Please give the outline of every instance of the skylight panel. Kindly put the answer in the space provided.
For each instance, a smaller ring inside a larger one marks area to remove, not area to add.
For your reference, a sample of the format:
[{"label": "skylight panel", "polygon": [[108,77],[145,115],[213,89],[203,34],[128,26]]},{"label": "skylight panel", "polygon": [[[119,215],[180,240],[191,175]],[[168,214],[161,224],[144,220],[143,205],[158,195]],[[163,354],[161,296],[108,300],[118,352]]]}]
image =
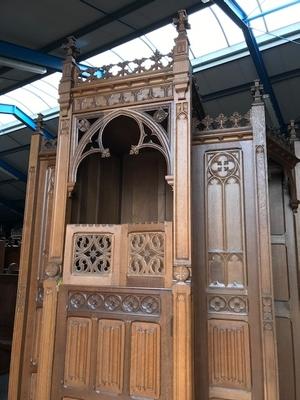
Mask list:
[{"label": "skylight panel", "polygon": [[215,16],[211,12],[209,9],[205,9],[200,12],[190,15],[189,20],[192,28],[189,32],[189,40],[193,51],[196,58],[197,58],[211,52],[227,47],[227,42]]},{"label": "skylight panel", "polygon": [[211,8],[217,17],[220,23],[227,38],[228,42],[230,46],[244,41],[244,37],[241,29],[216,5],[213,5]]}]

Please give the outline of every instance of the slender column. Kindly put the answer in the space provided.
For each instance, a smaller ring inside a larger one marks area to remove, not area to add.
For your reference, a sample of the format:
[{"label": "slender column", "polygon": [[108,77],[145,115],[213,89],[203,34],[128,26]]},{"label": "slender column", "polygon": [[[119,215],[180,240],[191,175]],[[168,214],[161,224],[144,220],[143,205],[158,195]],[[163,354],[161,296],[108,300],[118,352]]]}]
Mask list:
[{"label": "slender column", "polygon": [[13,339],[10,368],[9,383],[9,392],[8,396],[9,400],[17,400],[19,397],[21,367],[24,341],[24,331],[26,324],[26,315],[28,282],[30,282],[30,269],[32,244],[32,239],[34,231],[35,208],[37,187],[38,183],[38,158],[40,142],[40,135],[36,134],[32,136],[29,163],[29,169],[26,194],[26,206],[24,218],[22,240],[22,244],[20,260],[21,260],[17,295],[17,299],[14,326]]},{"label": "slender column", "polygon": [[[296,239],[297,243],[296,243],[298,262],[298,275],[300,278],[300,213],[298,209],[298,203],[294,213],[294,214],[296,230]],[[294,146],[295,156],[300,159],[300,141],[298,138],[297,140],[296,131],[294,121],[291,121],[290,130],[290,137],[293,142],[294,142]],[[300,163],[297,163],[294,170],[295,188],[295,195],[296,199],[300,199]],[[299,284],[300,286],[300,282],[299,280]]]},{"label": "slender column", "polygon": [[261,332],[263,353],[264,395],[264,400],[275,400],[279,397],[276,335],[274,309],[273,284],[271,258],[271,241],[270,230],[269,209],[267,163],[266,132],[264,104],[262,100],[262,87],[257,80],[253,89],[254,100],[251,111],[251,119],[253,130],[253,141],[256,170],[257,221],[258,242],[258,261],[260,285],[261,328]]},{"label": "slender column", "polygon": [[174,21],[177,28],[178,36],[175,41],[174,54],[174,101],[175,105],[174,116],[174,146],[173,150],[174,180],[174,266],[173,276],[175,281],[172,288],[174,321],[173,330],[173,354],[174,358],[173,379],[174,400],[190,400],[192,396],[191,368],[192,363],[191,350],[191,286],[187,281],[190,276],[191,264],[191,234],[190,211],[190,158],[191,146],[190,142],[191,106],[191,97],[190,86],[191,72],[188,54],[189,50],[189,44],[186,31],[189,27],[186,12],[182,9]]},{"label": "slender column", "polygon": [[41,348],[37,378],[36,399],[50,400],[53,359],[56,322],[57,301],[59,282],[61,275],[61,268],[63,256],[65,229],[65,223],[68,188],[68,179],[69,157],[71,134],[71,90],[73,83],[76,50],[74,38],[68,38],[68,42],[66,46],[67,55],[63,69],[63,74],[59,89],[60,116],[59,125],[55,179],[53,205],[49,251],[49,262],[46,268],[46,278],[44,281],[44,296],[41,335]]}]

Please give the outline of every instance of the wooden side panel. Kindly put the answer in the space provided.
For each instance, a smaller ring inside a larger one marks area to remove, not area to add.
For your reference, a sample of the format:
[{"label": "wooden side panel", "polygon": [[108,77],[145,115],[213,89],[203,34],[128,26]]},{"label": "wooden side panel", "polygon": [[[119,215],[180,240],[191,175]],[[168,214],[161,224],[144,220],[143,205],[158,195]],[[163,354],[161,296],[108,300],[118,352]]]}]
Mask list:
[{"label": "wooden side panel", "polygon": [[244,239],[244,224],[243,195],[242,186],[243,182],[242,153],[240,150],[226,150],[228,151],[207,152],[205,164],[207,193],[206,200],[207,211],[208,259],[208,285],[211,287],[243,288],[246,284],[245,274]]},{"label": "wooden side panel", "polygon": [[131,350],[130,389],[131,396],[137,396],[145,398],[156,399],[160,398],[160,346],[160,326],[154,323],[138,322],[132,322]]},{"label": "wooden side panel", "polygon": [[292,324],[290,320],[286,318],[276,318],[277,342],[278,359],[279,375],[279,391],[281,400],[287,399],[292,400],[297,399],[296,394],[295,380],[294,351],[293,335],[292,328]]},{"label": "wooden side panel", "polygon": [[270,193],[270,206],[272,249],[272,262],[274,289],[277,344],[279,385],[279,396],[280,400],[300,400],[300,394],[299,375],[300,373],[300,349],[299,342],[300,326],[299,297],[297,275],[296,239],[293,213],[290,207],[290,200],[285,181],[284,172],[283,168],[271,161],[270,166],[270,177],[269,181]]},{"label": "wooden side panel", "polygon": [[209,320],[209,360],[210,384],[216,386],[222,386],[248,390],[251,386],[251,379],[250,360],[248,323],[237,321],[227,321]]},{"label": "wooden side panel", "polygon": [[194,332],[195,342],[195,399],[201,398],[215,400],[236,400],[263,399],[264,382],[262,373],[263,363],[262,355],[260,305],[257,300],[259,295],[259,270],[257,266],[256,220],[255,192],[254,187],[255,181],[253,159],[253,142],[249,140],[229,143],[208,143],[204,145],[195,146],[193,150],[193,259],[193,274],[195,322]]},{"label": "wooden side panel", "polygon": [[118,394],[122,393],[123,389],[124,360],[125,328],[125,322],[117,320],[102,319],[98,323],[97,361],[96,380],[96,390]]},{"label": "wooden side panel", "polygon": [[90,373],[90,364],[92,321],[87,318],[69,317],[67,324],[67,334],[66,353],[65,364],[64,383],[66,386],[77,387],[86,387],[89,385]]}]

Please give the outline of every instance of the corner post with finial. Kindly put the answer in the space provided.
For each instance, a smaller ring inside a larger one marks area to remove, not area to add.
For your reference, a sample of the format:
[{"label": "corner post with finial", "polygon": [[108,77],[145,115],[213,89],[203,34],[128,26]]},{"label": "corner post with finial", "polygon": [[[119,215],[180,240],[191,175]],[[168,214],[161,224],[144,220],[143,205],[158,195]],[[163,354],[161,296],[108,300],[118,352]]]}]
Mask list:
[{"label": "corner post with finial", "polygon": [[258,269],[259,273],[260,301],[261,327],[261,336],[263,353],[262,355],[263,363],[264,385],[264,400],[277,400],[279,395],[277,356],[276,335],[274,307],[273,285],[271,255],[271,245],[269,207],[268,184],[267,157],[265,110],[263,99],[263,87],[257,79],[252,88],[253,101],[251,111],[251,121],[253,132],[253,147],[255,162],[256,192],[257,222]]},{"label": "corner post with finial", "polygon": [[30,148],[30,153],[28,165],[28,175],[26,189],[25,213],[24,214],[21,251],[20,258],[20,267],[18,281],[17,299],[16,304],[12,345],[9,377],[8,400],[16,400],[20,398],[21,386],[21,375],[24,351],[28,304],[28,299],[30,280],[31,254],[33,245],[34,235],[34,222],[36,215],[36,205],[38,188],[39,172],[39,152],[41,136],[41,115],[39,114],[37,121],[35,133],[32,136]]},{"label": "corner post with finial", "polygon": [[71,92],[73,85],[76,67],[76,63],[75,59],[78,54],[75,38],[69,37],[64,47],[66,54],[66,58],[63,65],[63,72],[61,81],[59,87],[59,98],[60,110],[58,136],[55,181],[54,187],[53,208],[51,227],[48,264],[46,268],[46,276],[43,284],[44,288],[44,296],[42,322],[40,345],[40,353],[36,392],[36,399],[50,400],[53,357],[56,322],[57,300],[59,284],[61,277],[61,269],[64,245],[66,208],[68,193],[68,179],[69,157],[71,138],[71,127],[72,99]]},{"label": "corner post with finial", "polygon": [[173,310],[174,314],[173,327],[173,352],[174,356],[173,381],[174,400],[190,400],[192,396],[192,385],[191,376],[192,372],[191,329],[191,288],[190,284],[191,264],[191,226],[190,215],[191,211],[190,194],[191,158],[190,160],[191,146],[191,67],[189,59],[189,43],[186,30],[190,28],[185,10],[180,10],[174,21],[178,34],[175,40],[173,74],[174,72],[174,156],[173,160],[174,164],[174,226],[173,241],[174,263],[173,276],[174,282],[172,290],[173,294]]}]

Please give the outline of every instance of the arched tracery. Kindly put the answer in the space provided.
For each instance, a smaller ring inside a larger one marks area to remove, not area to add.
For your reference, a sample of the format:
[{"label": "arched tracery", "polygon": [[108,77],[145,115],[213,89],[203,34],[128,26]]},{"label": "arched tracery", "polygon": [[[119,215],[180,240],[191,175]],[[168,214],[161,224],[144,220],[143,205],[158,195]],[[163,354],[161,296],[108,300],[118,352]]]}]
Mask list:
[{"label": "arched tracery", "polygon": [[81,131],[85,131],[82,137],[78,140],[78,144],[74,152],[71,162],[69,181],[71,184],[75,184],[78,167],[83,160],[88,156],[95,153],[99,153],[103,159],[111,156],[110,148],[105,146],[103,139],[103,135],[108,124],[116,118],[123,116],[131,118],[137,123],[139,130],[139,138],[137,142],[131,144],[129,154],[134,155],[139,154],[140,150],[147,148],[152,148],[162,153],[166,161],[168,175],[172,175],[172,169],[170,144],[170,140],[165,129],[148,114],[143,111],[118,109],[108,113],[101,117],[91,124],[88,120],[84,119],[77,120],[81,127]]}]

